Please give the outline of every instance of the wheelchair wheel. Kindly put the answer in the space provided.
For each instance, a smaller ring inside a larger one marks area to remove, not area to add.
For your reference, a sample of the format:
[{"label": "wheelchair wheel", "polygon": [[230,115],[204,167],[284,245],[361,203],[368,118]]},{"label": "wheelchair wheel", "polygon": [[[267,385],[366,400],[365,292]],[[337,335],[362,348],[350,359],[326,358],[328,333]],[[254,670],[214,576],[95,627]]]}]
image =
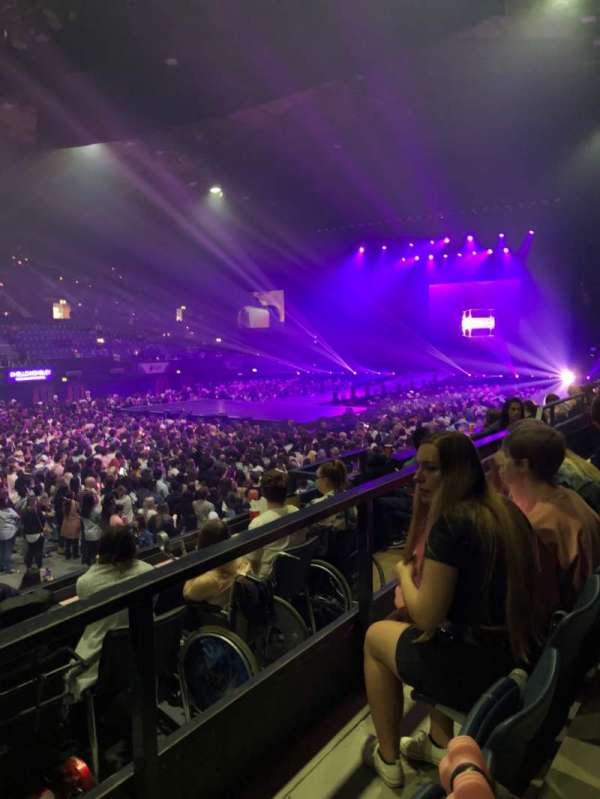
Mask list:
[{"label": "wheelchair wheel", "polygon": [[[379,590],[384,587],[386,583],[384,571],[381,565],[374,554],[372,557],[373,570],[374,568],[373,590],[374,592]],[[375,579],[375,575],[377,575],[379,584],[377,587]]]},{"label": "wheelchair wheel", "polygon": [[181,652],[179,662],[179,674],[189,705],[198,711],[203,711],[222,698],[230,694],[258,673],[259,669],[256,659],[246,643],[231,631],[218,627],[206,627],[191,636],[186,642]]},{"label": "wheelchair wheel", "polygon": [[350,609],[352,605],[352,594],[350,586],[341,572],[334,566],[326,561],[318,560],[313,560],[310,565],[309,582],[310,597],[317,630],[321,629]]},{"label": "wheelchair wheel", "polygon": [[275,595],[273,604],[274,618],[267,627],[262,655],[265,665],[269,664],[291,651],[310,636],[310,632],[300,613],[287,601]]}]

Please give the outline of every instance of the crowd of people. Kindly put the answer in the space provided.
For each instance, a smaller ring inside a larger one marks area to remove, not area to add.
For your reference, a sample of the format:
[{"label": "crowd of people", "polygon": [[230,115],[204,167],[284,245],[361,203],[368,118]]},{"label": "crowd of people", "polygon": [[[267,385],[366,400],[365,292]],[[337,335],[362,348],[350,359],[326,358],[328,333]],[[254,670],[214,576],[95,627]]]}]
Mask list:
[{"label": "crowd of people", "polygon": [[[320,462],[310,485],[300,484],[299,493],[316,488],[318,503],[346,489],[349,475],[338,454],[349,449],[368,448],[370,477],[404,466],[409,458],[417,465],[407,516],[405,545],[398,565],[394,615],[369,627],[365,642],[364,664],[368,698],[377,736],[365,746],[364,759],[390,787],[404,784],[402,756],[438,764],[452,734],[452,720],[434,710],[429,732],[400,740],[404,681],[444,705],[467,711],[486,688],[517,665],[531,668],[540,652],[553,610],[570,608],[589,575],[600,565],[600,470],[568,449],[563,437],[529,395],[513,396],[498,386],[472,386],[462,389],[444,386],[371,399],[367,412],[309,425],[203,421],[129,414],[123,406],[140,406],[139,398],[86,399],[64,405],[54,401],[28,408],[13,402],[0,404],[0,468],[4,487],[0,495],[0,570],[11,573],[13,544],[21,532],[27,571],[41,570],[47,539],[58,548],[58,556],[90,567],[76,582],[79,599],[153,568],[137,556],[162,533],[170,537],[199,529],[198,548],[217,544],[231,536],[225,520],[249,510],[251,530],[296,512],[304,497],[290,495],[288,471]],[[235,580],[248,574],[268,581],[278,554],[315,534],[356,535],[356,510],[332,515],[313,529],[302,530],[191,579],[181,586],[181,602],[228,608]],[[69,687],[74,701],[97,679],[98,657],[107,631],[128,621],[124,612],[87,626],[76,649],[78,657],[92,664],[69,674]],[[471,434],[507,430],[500,452],[483,465]],[[573,391],[572,405],[559,409],[563,417],[579,408],[580,397]],[[592,420],[600,429],[600,396],[592,404]],[[412,443],[417,450],[398,455]]]},{"label": "crowd of people", "polygon": [[[66,560],[78,559],[90,566],[95,560],[102,530],[115,523],[135,524],[139,546],[152,545],[161,531],[171,536],[201,527],[212,512],[222,519],[263,508],[264,498],[260,498],[260,479],[263,471],[299,469],[351,449],[367,448],[387,456],[411,446],[425,434],[445,429],[471,433],[498,428],[509,423],[508,407],[522,415],[535,415],[532,399],[506,400],[501,386],[468,385],[464,387],[438,386],[369,399],[369,408],[359,416],[352,414],[307,425],[219,421],[214,422],[129,414],[126,409],[156,402],[172,402],[203,395],[200,387],[128,397],[87,398],[62,405],[56,400],[27,407],[16,402],[0,403],[0,473],[4,491],[0,499],[0,571],[13,571],[12,551],[19,531],[23,536],[25,567],[42,567],[45,539],[53,539]],[[269,380],[248,385],[236,383],[223,392],[229,396],[270,396],[272,391],[282,392],[282,381]],[[221,387],[209,386],[206,393],[220,394]],[[494,411],[504,401],[504,413]]]}]

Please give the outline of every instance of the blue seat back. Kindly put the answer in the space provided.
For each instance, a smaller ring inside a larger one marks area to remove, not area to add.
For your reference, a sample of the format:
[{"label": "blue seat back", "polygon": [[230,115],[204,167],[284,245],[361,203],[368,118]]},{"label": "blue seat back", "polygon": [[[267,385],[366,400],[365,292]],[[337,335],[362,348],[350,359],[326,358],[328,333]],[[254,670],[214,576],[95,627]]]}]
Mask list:
[{"label": "blue seat back", "polygon": [[508,675],[500,679],[484,692],[471,710],[462,726],[460,734],[472,737],[482,749],[485,746],[489,737],[498,724],[516,712],[521,706],[522,700],[520,686]]},{"label": "blue seat back", "polygon": [[421,784],[416,790],[415,793],[410,796],[410,799],[445,799],[447,795],[446,792],[441,785],[433,783]]},{"label": "blue seat back", "polygon": [[554,698],[560,670],[560,656],[556,648],[547,648],[541,656],[524,689],[521,708],[498,724],[491,734],[485,746],[487,752],[491,752],[492,774],[493,778],[509,789],[520,795],[534,775],[529,766],[529,752],[532,741],[543,726]]}]

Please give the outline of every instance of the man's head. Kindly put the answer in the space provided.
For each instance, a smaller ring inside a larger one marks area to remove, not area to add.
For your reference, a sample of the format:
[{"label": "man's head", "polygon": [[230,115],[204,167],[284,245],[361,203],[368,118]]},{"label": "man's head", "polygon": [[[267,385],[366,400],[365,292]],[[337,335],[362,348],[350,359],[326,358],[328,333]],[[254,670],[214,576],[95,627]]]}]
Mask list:
[{"label": "man's head", "polygon": [[262,493],[269,503],[283,505],[285,501],[287,494],[288,479],[287,474],[278,470],[272,470],[263,474],[261,481],[261,489]]}]

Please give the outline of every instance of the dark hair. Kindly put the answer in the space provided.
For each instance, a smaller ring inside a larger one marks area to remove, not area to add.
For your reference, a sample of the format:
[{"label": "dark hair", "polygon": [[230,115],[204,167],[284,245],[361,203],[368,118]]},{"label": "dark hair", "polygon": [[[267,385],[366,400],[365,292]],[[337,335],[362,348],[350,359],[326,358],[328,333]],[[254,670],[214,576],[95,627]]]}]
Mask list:
[{"label": "dark hair", "polygon": [[431,435],[431,430],[427,427],[422,425],[418,425],[414,431],[411,438],[413,446],[418,450],[422,443]]},{"label": "dark hair", "polygon": [[511,397],[506,399],[502,406],[501,415],[500,420],[501,418],[502,429],[505,429],[510,424],[509,413],[510,406],[513,404],[517,404],[520,406],[521,414],[521,420],[524,414],[524,410],[523,401],[518,397]]},{"label": "dark hair", "polygon": [[206,522],[199,533],[197,548],[201,549],[229,539],[230,535],[229,531],[225,523],[220,519],[213,519]]},{"label": "dark hair", "polygon": [[261,481],[261,490],[267,501],[280,504],[284,504],[287,494],[288,479],[287,474],[278,470],[271,470],[263,474]]},{"label": "dark hair", "polygon": [[523,403],[524,413],[529,414],[529,418],[535,418],[537,411],[538,407],[536,403],[531,400],[525,400]]},{"label": "dark hair", "polygon": [[547,394],[544,400],[544,405],[547,405],[556,402],[560,401],[560,397],[556,394],[554,393],[551,393]]},{"label": "dark hair", "polygon": [[89,519],[91,515],[93,509],[95,505],[95,495],[90,492],[84,492],[82,496],[81,503],[81,507],[80,514],[82,518]]},{"label": "dark hair", "polygon": [[335,460],[323,464],[318,468],[317,476],[327,480],[333,485],[335,491],[340,491],[344,489],[347,481],[347,471],[343,462],[339,460]]},{"label": "dark hair", "polygon": [[528,460],[530,471],[539,479],[548,483],[552,483],[564,459],[566,451],[566,445],[564,435],[541,421],[530,419],[526,419],[515,424],[503,443],[503,449],[516,461]]},{"label": "dark hair", "polygon": [[114,525],[107,528],[102,535],[99,542],[98,559],[98,563],[103,564],[128,564],[135,559],[136,553],[136,539],[134,529],[130,526]]}]

